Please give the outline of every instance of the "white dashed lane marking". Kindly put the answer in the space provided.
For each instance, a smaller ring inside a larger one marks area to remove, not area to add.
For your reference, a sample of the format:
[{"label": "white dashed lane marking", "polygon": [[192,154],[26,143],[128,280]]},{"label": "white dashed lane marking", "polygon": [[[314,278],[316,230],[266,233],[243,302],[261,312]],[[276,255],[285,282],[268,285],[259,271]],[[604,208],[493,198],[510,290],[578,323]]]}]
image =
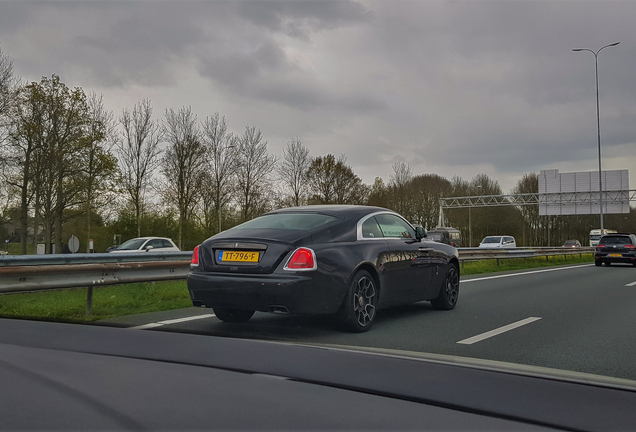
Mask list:
[{"label": "white dashed lane marking", "polygon": [[492,337],[514,329],[533,322],[541,319],[541,317],[530,317],[498,328],[463,340],[456,343],[460,344],[464,344],[469,345]]}]

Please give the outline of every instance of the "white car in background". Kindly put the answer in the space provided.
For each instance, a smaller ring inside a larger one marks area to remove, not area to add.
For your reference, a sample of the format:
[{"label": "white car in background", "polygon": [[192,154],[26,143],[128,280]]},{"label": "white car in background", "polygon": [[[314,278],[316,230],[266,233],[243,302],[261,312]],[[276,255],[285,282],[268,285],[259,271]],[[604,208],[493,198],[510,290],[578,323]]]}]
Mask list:
[{"label": "white car in background", "polygon": [[513,236],[486,236],[479,245],[479,248],[516,248],[516,242]]},{"label": "white car in background", "polygon": [[180,251],[180,250],[171,239],[160,237],[141,237],[137,238],[131,239],[123,243],[119,246],[109,251],[109,253],[124,253],[147,252],[169,252]]}]

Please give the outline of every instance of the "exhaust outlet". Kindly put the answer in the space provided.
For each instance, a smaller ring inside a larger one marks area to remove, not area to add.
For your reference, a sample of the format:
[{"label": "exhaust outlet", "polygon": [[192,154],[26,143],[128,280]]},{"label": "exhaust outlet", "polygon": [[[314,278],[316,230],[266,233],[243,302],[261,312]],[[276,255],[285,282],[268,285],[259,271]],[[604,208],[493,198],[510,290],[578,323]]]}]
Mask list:
[{"label": "exhaust outlet", "polygon": [[289,315],[290,313],[287,307],[279,305],[270,305],[269,307],[269,311],[270,313],[279,314]]}]

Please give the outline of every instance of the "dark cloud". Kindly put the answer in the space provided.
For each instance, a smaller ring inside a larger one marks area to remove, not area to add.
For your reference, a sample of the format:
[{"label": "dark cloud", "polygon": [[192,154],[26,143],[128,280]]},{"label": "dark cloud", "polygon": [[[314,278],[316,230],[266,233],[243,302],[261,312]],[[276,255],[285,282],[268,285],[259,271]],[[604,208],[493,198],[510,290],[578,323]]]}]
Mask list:
[{"label": "dark cloud", "polygon": [[[121,104],[132,105],[125,91],[136,88],[135,98],[144,93],[165,96],[164,105],[198,105],[201,117],[216,111],[226,112],[233,124],[255,124],[262,129],[275,152],[292,136],[304,138],[314,154],[347,153],[351,166],[359,167],[367,182],[377,175],[388,178],[392,161],[401,160],[414,164],[415,171],[428,170],[447,176],[473,177],[473,170],[489,169],[491,176],[537,171],[560,164],[587,169],[595,161],[596,128],[594,58],[590,53],[571,52],[576,47],[597,49],[605,44],[621,40],[621,45],[602,51],[599,63],[603,149],[611,156],[636,144],[636,83],[632,78],[636,65],[636,34],[633,30],[636,2],[606,1],[362,1],[117,1],[32,2],[0,2],[0,45],[14,60],[17,73],[34,77],[58,73],[70,84],[117,93]],[[636,163],[636,156],[625,155],[625,163]]]},{"label": "dark cloud", "polygon": [[259,0],[255,1],[243,1],[237,2],[237,9],[239,16],[257,25],[265,27],[276,32],[282,32],[295,37],[307,37],[309,32],[335,28],[368,21],[371,15],[364,6],[357,2],[346,0],[291,1],[280,1]]}]

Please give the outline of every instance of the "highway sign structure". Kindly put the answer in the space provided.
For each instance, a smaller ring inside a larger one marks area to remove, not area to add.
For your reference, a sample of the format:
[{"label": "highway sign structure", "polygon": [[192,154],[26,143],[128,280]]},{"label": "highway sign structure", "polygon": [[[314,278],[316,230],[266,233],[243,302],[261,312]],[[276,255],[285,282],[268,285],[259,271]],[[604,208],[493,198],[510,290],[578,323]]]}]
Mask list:
[{"label": "highway sign structure", "polygon": [[[600,213],[599,196],[599,173],[595,171],[585,172],[560,173],[557,169],[551,170],[542,170],[539,175],[539,215],[587,215]],[[603,214],[629,213],[629,181],[628,170],[612,170],[610,171],[602,171],[603,209]],[[559,199],[547,199],[548,195],[552,198],[557,197]]]}]

